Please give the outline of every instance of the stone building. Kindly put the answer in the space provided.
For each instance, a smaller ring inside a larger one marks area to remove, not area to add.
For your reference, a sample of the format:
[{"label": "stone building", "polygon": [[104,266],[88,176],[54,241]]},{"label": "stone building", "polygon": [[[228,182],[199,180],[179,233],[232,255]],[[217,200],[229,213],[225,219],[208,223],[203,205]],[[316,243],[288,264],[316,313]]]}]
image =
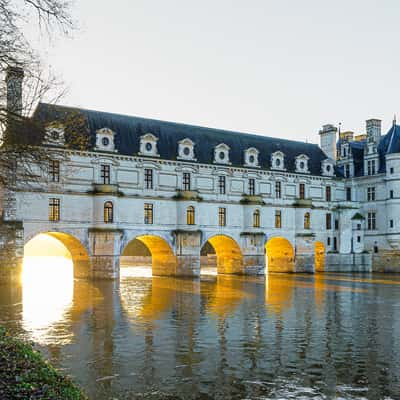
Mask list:
[{"label": "stone building", "polygon": [[[337,143],[337,128],[327,124],[319,131],[321,147],[314,144],[143,118],[41,103],[32,117],[47,126],[43,145],[58,150],[45,169],[38,168],[37,178],[30,183],[20,182],[12,193],[3,189],[3,227],[17,226],[19,241],[13,241],[9,233],[3,235],[2,253],[13,243],[21,255],[21,245],[43,232],[63,242],[73,257],[76,276],[95,278],[118,278],[120,262],[135,262],[151,259],[154,275],[199,276],[201,266],[214,259],[219,273],[260,274],[266,272],[370,271],[374,264],[377,268],[394,267],[398,250],[399,202],[396,192],[397,181],[400,177],[400,144],[396,125],[381,139],[379,120],[367,120],[367,135],[360,140],[345,132],[341,133]],[[78,149],[68,145],[67,117],[74,113],[82,118],[89,141],[86,149]],[[22,86],[14,81],[23,78],[14,72],[8,79],[13,89]],[[18,263],[10,263],[5,275],[17,275]]]}]

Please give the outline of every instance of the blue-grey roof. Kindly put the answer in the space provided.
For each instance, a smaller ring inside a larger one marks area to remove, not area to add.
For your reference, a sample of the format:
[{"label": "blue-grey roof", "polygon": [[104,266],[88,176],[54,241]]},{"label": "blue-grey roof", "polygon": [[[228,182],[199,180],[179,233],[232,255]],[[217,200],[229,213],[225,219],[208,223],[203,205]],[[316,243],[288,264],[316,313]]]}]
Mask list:
[{"label": "blue-grey roof", "polygon": [[285,166],[288,171],[295,171],[295,158],[302,153],[309,157],[309,170],[314,175],[321,175],[321,162],[327,158],[318,145],[302,142],[231,131],[189,125],[185,124],[144,118],[55,105],[40,103],[35,112],[34,117],[46,122],[56,121],[62,114],[76,112],[80,113],[86,118],[93,146],[95,142],[95,134],[96,130],[106,127],[116,132],[115,145],[118,152],[124,155],[138,155],[141,136],[149,132],[159,138],[157,144],[159,153],[161,158],[169,160],[176,160],[179,141],[185,138],[190,138],[195,144],[194,151],[198,163],[214,164],[214,147],[222,142],[230,147],[230,161],[233,166],[244,166],[244,150],[253,146],[259,150],[259,165],[266,170],[270,168],[271,154],[278,150],[283,152],[285,156]]}]

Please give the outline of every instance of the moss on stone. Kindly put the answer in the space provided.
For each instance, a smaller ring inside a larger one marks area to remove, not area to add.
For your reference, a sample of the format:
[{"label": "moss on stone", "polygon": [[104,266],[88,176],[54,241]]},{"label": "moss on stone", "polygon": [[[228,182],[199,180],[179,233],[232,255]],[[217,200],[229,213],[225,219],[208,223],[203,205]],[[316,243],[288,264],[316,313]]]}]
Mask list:
[{"label": "moss on stone", "polygon": [[40,353],[34,350],[31,345],[20,340],[14,338],[2,328],[0,326],[0,399],[34,399],[51,400],[55,399],[62,400],[87,400],[86,396],[69,378],[64,376],[48,363],[43,358]]}]

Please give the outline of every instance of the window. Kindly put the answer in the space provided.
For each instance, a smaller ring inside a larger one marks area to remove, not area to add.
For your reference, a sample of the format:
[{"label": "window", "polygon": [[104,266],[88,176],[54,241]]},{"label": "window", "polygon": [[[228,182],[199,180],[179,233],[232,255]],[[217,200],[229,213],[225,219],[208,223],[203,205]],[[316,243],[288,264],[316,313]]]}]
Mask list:
[{"label": "window", "polygon": [[394,173],[394,169],[392,166],[390,169],[390,174],[393,174]]},{"label": "window", "polygon": [[144,171],[144,177],[145,189],[153,189],[153,170],[148,168],[147,167]]},{"label": "window", "polygon": [[147,224],[153,224],[153,204],[147,203],[145,203],[144,206],[144,223]]},{"label": "window", "polygon": [[57,160],[50,160],[49,167],[49,173],[51,182],[59,182],[60,176],[60,162]]},{"label": "window", "polygon": [[218,181],[219,193],[222,194],[226,194],[226,177],[222,175],[218,177]]},{"label": "window", "polygon": [[361,241],[361,237],[359,236],[357,236],[357,242],[360,243]]},{"label": "window", "polygon": [[390,221],[390,228],[393,228],[394,226],[394,221],[392,218]]},{"label": "window", "polygon": [[255,180],[254,178],[250,178],[248,182],[248,191],[249,195],[255,195]]},{"label": "window", "polygon": [[368,230],[375,230],[376,228],[376,213],[374,212],[368,212],[367,227]]},{"label": "window", "polygon": [[331,229],[332,227],[332,217],[331,213],[327,213],[326,216],[326,229]]},{"label": "window", "polygon": [[299,186],[299,198],[301,199],[305,199],[305,185],[304,183],[300,183]]},{"label": "window", "polygon": [[253,227],[255,228],[259,228],[260,226],[260,212],[259,210],[255,210],[253,214]]},{"label": "window", "polygon": [[219,207],[218,214],[219,227],[220,226],[226,226],[226,208]]},{"label": "window", "polygon": [[326,201],[331,201],[331,186],[326,186],[325,195],[326,193]]},{"label": "window", "polygon": [[327,239],[327,246],[330,246],[331,244],[331,239],[329,236]]},{"label": "window", "polygon": [[357,224],[357,230],[359,230],[360,232],[361,228],[361,224]]},{"label": "window", "polygon": [[58,198],[49,198],[49,221],[59,221],[60,219],[60,199]]},{"label": "window", "polygon": [[394,197],[394,191],[392,190],[390,190],[390,199],[393,199]]},{"label": "window", "polygon": [[375,196],[376,198],[375,194],[376,190],[375,192],[375,187],[368,187],[367,190],[367,201],[375,201]]},{"label": "window", "polygon": [[281,198],[281,183],[282,182],[278,181],[276,182],[275,183],[275,194],[276,198]]},{"label": "window", "polygon": [[348,187],[346,189],[346,199],[347,201],[351,201],[351,189],[352,188]]},{"label": "window", "polygon": [[113,203],[110,201],[108,201],[104,203],[104,222],[107,223],[112,223],[113,221]]},{"label": "window", "polygon": [[110,165],[101,164],[101,180],[102,184],[110,184]]},{"label": "window", "polygon": [[191,174],[187,172],[184,172],[183,175],[183,190],[188,191],[192,190],[191,189]]},{"label": "window", "polygon": [[337,237],[334,237],[333,240],[333,250],[336,251],[337,251]]},{"label": "window", "polygon": [[339,220],[337,219],[335,219],[335,230],[339,230]]},{"label": "window", "polygon": [[195,223],[195,208],[193,206],[189,206],[187,209],[186,214],[187,225],[194,225]]},{"label": "window", "polygon": [[349,164],[345,164],[344,167],[344,176],[346,177],[350,177],[350,166]]},{"label": "window", "polygon": [[282,226],[282,217],[281,212],[280,210],[276,210],[275,213],[275,228],[281,228]]},{"label": "window", "polygon": [[304,214],[304,229],[310,229],[310,213],[308,212]]},{"label": "window", "polygon": [[376,172],[376,161],[374,160],[368,160],[367,165],[367,171],[368,175],[374,175]]}]

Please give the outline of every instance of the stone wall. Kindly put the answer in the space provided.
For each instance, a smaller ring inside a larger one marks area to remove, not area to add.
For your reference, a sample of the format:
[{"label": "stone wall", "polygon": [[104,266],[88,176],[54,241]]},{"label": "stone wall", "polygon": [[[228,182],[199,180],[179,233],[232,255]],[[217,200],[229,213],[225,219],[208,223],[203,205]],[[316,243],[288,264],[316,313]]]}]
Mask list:
[{"label": "stone wall", "polygon": [[325,272],[344,272],[348,273],[353,272],[372,272],[372,258],[371,254],[367,253],[356,254],[354,253],[350,254],[328,253],[327,252],[326,257]]},{"label": "stone wall", "polygon": [[373,254],[372,259],[372,271],[375,272],[396,273],[400,273],[400,251],[386,251],[375,254]]},{"label": "stone wall", "polygon": [[19,281],[22,269],[22,265],[24,252],[24,243],[23,226],[21,222],[9,221],[2,221],[0,224],[0,283],[12,281],[15,282]]}]

